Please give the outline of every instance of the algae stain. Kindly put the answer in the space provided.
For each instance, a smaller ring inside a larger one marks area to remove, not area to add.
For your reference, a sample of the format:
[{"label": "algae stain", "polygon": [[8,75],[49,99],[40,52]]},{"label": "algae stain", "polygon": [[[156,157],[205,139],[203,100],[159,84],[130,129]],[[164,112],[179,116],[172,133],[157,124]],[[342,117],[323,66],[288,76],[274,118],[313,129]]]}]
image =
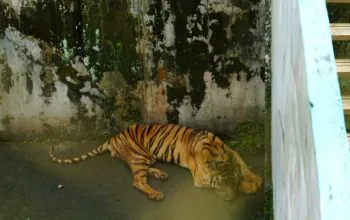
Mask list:
[{"label": "algae stain", "polygon": [[188,95],[186,86],[182,84],[178,83],[173,84],[175,85],[169,86],[168,84],[167,89],[167,98],[168,104],[169,102],[173,109],[172,111],[167,111],[167,119],[169,123],[178,123],[179,121],[179,113],[177,109],[179,107],[186,95]]},{"label": "algae stain", "polygon": [[11,88],[12,88],[13,84],[13,80],[11,78],[12,74],[10,68],[6,65],[5,65],[1,75],[1,82],[3,85],[4,90],[8,93],[9,93]]},{"label": "algae stain", "polygon": [[43,86],[41,87],[42,91],[42,95],[47,98],[50,98],[54,92],[58,91],[57,90],[55,86],[54,78],[54,74],[50,68],[43,68],[45,69],[41,72],[40,77],[41,81],[43,82]]},{"label": "algae stain", "polygon": [[29,94],[32,94],[33,88],[33,83],[32,78],[31,80],[32,74],[30,72],[26,72],[25,74],[26,78],[26,84],[27,92],[28,90]]},{"label": "algae stain", "polygon": [[67,39],[65,37],[62,41],[61,45],[63,52],[63,60],[65,63],[69,63],[69,61],[73,56],[73,49],[71,48],[69,48]]},{"label": "algae stain", "polygon": [[1,121],[2,125],[7,126],[7,127],[10,126],[11,120],[15,119],[14,118],[14,117],[10,115],[5,115],[7,116],[3,117]]}]

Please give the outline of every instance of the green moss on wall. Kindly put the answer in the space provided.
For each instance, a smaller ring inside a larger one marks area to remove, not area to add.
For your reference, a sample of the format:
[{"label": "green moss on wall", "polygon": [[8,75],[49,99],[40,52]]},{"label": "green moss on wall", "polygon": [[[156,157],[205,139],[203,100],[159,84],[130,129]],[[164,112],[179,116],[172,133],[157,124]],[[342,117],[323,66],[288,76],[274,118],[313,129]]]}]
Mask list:
[{"label": "green moss on wall", "polygon": [[68,8],[70,4],[70,1],[58,1],[44,0],[42,1],[38,1],[34,6],[30,7],[22,7],[21,10],[18,23],[15,27],[25,34],[33,36],[46,42],[52,43],[54,45],[59,46],[62,39],[67,33],[65,33],[64,28],[67,24],[66,22],[70,19],[70,13],[68,12]]},{"label": "green moss on wall", "polygon": [[101,79],[103,72],[108,71],[117,71],[121,73],[128,84],[135,85],[139,80],[143,79],[142,71],[142,67],[135,49],[136,45],[134,29],[134,19],[128,12],[128,5],[127,1],[106,2],[102,0],[100,1],[88,1],[86,8],[82,13],[84,28],[84,38],[85,50],[90,61],[88,67],[89,69],[94,68],[97,80]]},{"label": "green moss on wall", "polygon": [[0,36],[2,36],[3,35],[5,30],[8,26],[10,24],[18,24],[18,22],[16,18],[16,14],[14,10],[12,8],[8,7],[6,3],[4,1],[0,1]]},{"label": "green moss on wall", "polygon": [[224,138],[224,140],[228,145],[241,152],[260,153],[264,152],[265,128],[265,126],[263,122],[245,122],[247,123],[242,123],[238,125],[234,132],[231,136]]}]

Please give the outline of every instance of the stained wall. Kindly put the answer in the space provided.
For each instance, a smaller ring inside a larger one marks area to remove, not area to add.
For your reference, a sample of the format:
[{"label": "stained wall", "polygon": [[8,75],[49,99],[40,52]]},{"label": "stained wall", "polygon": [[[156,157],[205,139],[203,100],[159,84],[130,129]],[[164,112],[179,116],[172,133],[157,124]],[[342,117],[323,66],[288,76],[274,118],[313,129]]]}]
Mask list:
[{"label": "stained wall", "polygon": [[0,135],[2,139],[22,139],[47,136],[57,136],[67,138],[85,138],[111,134],[133,123],[139,122],[154,123],[178,123],[219,133],[232,133],[239,122],[262,120],[264,116],[265,92],[264,49],[265,1],[197,0],[193,1],[181,0],[138,1],[84,0],[67,1],[5,0],[0,3]]}]

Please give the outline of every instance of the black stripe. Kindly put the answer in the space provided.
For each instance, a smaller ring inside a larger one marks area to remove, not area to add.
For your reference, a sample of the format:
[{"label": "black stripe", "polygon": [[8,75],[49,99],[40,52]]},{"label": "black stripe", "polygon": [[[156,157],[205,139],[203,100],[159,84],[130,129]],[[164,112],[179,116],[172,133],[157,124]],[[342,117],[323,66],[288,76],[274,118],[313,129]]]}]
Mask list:
[{"label": "black stripe", "polygon": [[183,141],[184,137],[185,139],[186,133],[186,131],[190,128],[185,127],[185,129],[182,136],[180,140]]},{"label": "black stripe", "polygon": [[161,142],[161,138],[163,137],[162,135],[168,130],[166,129],[159,129],[156,134],[152,137],[150,142],[149,145],[149,149],[152,151],[150,152],[154,154],[155,151],[151,149],[155,146],[158,146],[158,144],[155,145],[154,144],[153,142],[157,140],[158,139],[159,141],[157,142],[159,143],[160,140]]},{"label": "black stripe", "polygon": [[153,126],[152,125],[148,125],[148,126],[146,130],[146,135],[148,136]]},{"label": "black stripe", "polygon": [[143,128],[143,131],[141,133],[141,140],[140,140],[142,145],[145,146],[144,139],[144,135],[147,129]]},{"label": "black stripe", "polygon": [[223,143],[219,146],[221,146],[222,150],[224,150],[224,144]]},{"label": "black stripe", "polygon": [[151,150],[151,149],[153,145],[154,139],[156,139],[157,136],[153,136],[148,140],[147,145],[147,149]]},{"label": "black stripe", "polygon": [[192,132],[191,132],[188,137],[187,140],[189,145],[192,144],[192,143],[195,139],[196,138],[196,134]]},{"label": "black stripe", "polygon": [[211,156],[215,157],[218,155],[214,152],[213,152],[211,147],[203,147],[203,150],[205,150],[205,149],[209,151],[211,155]]},{"label": "black stripe", "polygon": [[174,161],[173,157],[174,159],[174,152],[176,148],[177,144],[176,146],[176,142],[175,142],[171,145],[170,152],[170,161],[174,162],[173,159]]},{"label": "black stripe", "polygon": [[140,151],[142,152],[136,150],[133,146],[130,145],[130,143],[127,143],[127,138],[124,134],[120,134],[123,136],[123,139],[120,139],[123,144],[128,146],[130,146],[126,149],[129,150],[133,153],[137,155],[147,156],[147,153],[146,155],[141,153],[146,153],[143,151],[144,152]]},{"label": "black stripe", "polygon": [[[159,156],[158,154],[160,149],[163,145],[164,141],[166,140],[175,125],[171,124],[168,128],[166,128],[162,135],[158,135],[161,137],[159,137],[160,141],[158,143],[156,149],[152,152],[156,155]],[[164,156],[163,154],[162,156]],[[163,160],[163,157],[162,158]]]},{"label": "black stripe", "polygon": [[[137,139],[134,139],[136,138],[132,136],[132,132],[130,132],[129,135],[130,136],[132,141],[133,141],[133,143],[141,152],[137,153],[140,154],[142,151],[144,153],[143,156],[148,154],[148,153],[144,147],[142,147],[138,144]],[[127,139],[127,136],[124,137]],[[130,146],[131,149],[133,146]],[[131,143],[128,144],[131,145]],[[135,150],[137,150],[136,148]]]},{"label": "black stripe", "polygon": [[165,141],[166,137],[161,137],[163,138],[159,138],[158,145],[157,143],[155,150],[154,148],[153,154],[159,156],[158,154],[160,149],[163,145],[164,141]]},{"label": "black stripe", "polygon": [[181,163],[180,156],[180,155],[178,152],[175,164],[178,165]]},{"label": "black stripe", "polygon": [[135,125],[135,128],[133,132],[134,140],[138,140],[137,135],[139,132],[138,133],[139,128],[139,125]]},{"label": "black stripe", "polygon": [[[157,128],[156,129],[155,133],[151,136],[151,139],[157,137],[159,133],[164,131],[162,126]],[[154,139],[153,140],[154,142]]]},{"label": "black stripe", "polygon": [[145,169],[139,168],[141,169],[138,169],[134,174],[133,172],[133,176],[137,176],[140,172],[145,172],[145,175],[147,175],[147,168]]},{"label": "black stripe", "polygon": [[206,135],[201,132],[202,133],[198,133],[199,139],[199,140],[203,140],[203,139],[207,138],[207,135]]},{"label": "black stripe", "polygon": [[169,149],[170,149],[168,153],[170,153],[170,159],[168,162],[168,154],[167,157],[167,162],[172,163],[176,164],[175,163],[174,158],[174,150],[176,145],[176,141],[172,141],[174,142],[170,145]]},{"label": "black stripe", "polygon": [[170,146],[168,146],[163,154],[164,154],[165,160],[167,161],[169,153],[170,151],[171,153],[171,149],[172,145]]},{"label": "black stripe", "polygon": [[202,145],[203,147],[206,146],[211,147],[213,146],[209,143],[203,143]]},{"label": "black stripe", "polygon": [[159,125],[149,125],[151,129],[149,130],[147,130],[147,134],[148,136],[150,131],[151,133],[152,128],[156,127],[156,129],[155,134],[152,135],[157,135],[158,133],[165,125],[164,124],[162,125],[157,126]]},{"label": "black stripe", "polygon": [[133,137],[132,131],[130,127],[128,127],[126,131],[127,131],[127,132],[133,141],[134,139],[135,141],[134,135]]},{"label": "black stripe", "polygon": [[178,126],[177,130],[175,132],[174,137],[176,137],[181,129],[183,127],[179,126]]},{"label": "black stripe", "polygon": [[137,161],[130,164],[134,165],[145,166],[150,166],[150,163],[146,161]]}]

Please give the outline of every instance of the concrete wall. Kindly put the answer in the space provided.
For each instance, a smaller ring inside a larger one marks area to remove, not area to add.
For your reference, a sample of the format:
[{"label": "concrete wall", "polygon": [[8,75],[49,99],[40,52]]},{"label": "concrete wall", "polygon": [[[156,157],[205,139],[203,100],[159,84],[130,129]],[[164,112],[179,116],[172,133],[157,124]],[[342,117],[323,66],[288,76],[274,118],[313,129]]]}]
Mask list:
[{"label": "concrete wall", "polygon": [[64,138],[73,137],[83,138],[109,134],[124,128],[133,122],[169,122],[185,124],[193,127],[209,129],[217,133],[233,131],[237,123],[252,120],[261,120],[264,116],[264,22],[265,16],[263,8],[264,1],[243,0],[235,2],[228,0],[204,0],[118,1],[64,1],[6,0],[0,2],[0,103],[0,139],[18,139],[57,135]]},{"label": "concrete wall", "polygon": [[272,0],[272,163],[274,195],[274,214],[276,220],[314,220],[349,219],[350,213],[350,154],[346,136],[341,98],[337,76],[328,19],[325,2],[314,0],[298,0],[282,1]]}]

